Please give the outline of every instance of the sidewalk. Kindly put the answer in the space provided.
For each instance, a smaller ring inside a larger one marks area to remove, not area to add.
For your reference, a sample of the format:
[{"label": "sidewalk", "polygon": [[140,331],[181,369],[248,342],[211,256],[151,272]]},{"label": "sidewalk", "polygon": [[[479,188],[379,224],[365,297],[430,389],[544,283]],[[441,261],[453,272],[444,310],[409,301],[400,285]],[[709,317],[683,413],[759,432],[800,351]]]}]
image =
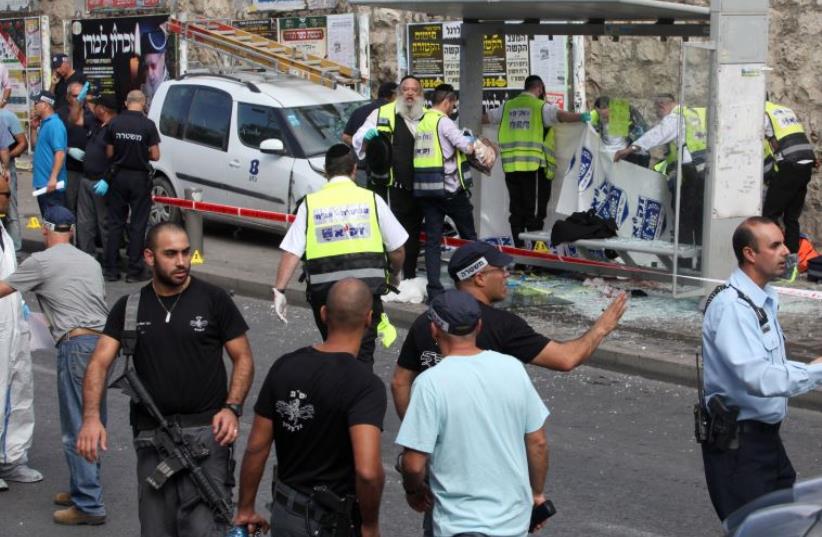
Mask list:
[{"label": "sidewalk", "polygon": [[[696,386],[694,354],[701,341],[702,316],[696,298],[673,299],[667,285],[651,282],[581,280],[556,276],[534,276],[514,275],[508,299],[501,306],[522,315],[539,332],[549,337],[564,340],[579,336],[589,327],[619,289],[638,289],[648,295],[633,297],[618,330],[610,336],[587,363],[595,366],[690,386]],[[239,294],[267,300],[271,300],[271,288],[280,258],[278,246],[280,237],[272,234],[222,225],[206,224],[202,265],[192,266],[196,276]],[[781,296],[780,319],[788,344],[788,354],[795,360],[808,361],[822,354],[822,302]],[[406,327],[426,308],[422,305],[387,303],[385,309],[394,325]],[[30,174],[23,172],[19,174],[19,197],[25,225],[30,216],[39,216],[31,190]],[[289,284],[286,294],[291,305],[306,306],[305,286],[295,278]],[[794,405],[822,411],[822,391],[815,391],[791,400]],[[24,229],[25,249],[42,248],[40,229]],[[819,289],[803,279],[795,286]],[[682,401],[689,406],[696,401]]]}]

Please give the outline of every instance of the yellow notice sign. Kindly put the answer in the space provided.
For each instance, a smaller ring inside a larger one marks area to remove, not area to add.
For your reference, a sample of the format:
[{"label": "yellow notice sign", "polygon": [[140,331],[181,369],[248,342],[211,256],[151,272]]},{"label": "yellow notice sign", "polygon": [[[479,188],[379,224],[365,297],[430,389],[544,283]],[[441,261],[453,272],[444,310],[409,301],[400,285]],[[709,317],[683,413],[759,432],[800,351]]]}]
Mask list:
[{"label": "yellow notice sign", "polygon": [[30,217],[26,226],[27,229],[39,229],[42,227],[38,218],[34,216],[33,216],[31,217]]},{"label": "yellow notice sign", "polygon": [[195,250],[192,256],[191,263],[193,265],[197,265],[202,264],[204,263],[204,259],[199,250]]},{"label": "yellow notice sign", "polygon": [[533,248],[533,251],[544,253],[549,253],[550,251],[544,241],[536,241]]}]

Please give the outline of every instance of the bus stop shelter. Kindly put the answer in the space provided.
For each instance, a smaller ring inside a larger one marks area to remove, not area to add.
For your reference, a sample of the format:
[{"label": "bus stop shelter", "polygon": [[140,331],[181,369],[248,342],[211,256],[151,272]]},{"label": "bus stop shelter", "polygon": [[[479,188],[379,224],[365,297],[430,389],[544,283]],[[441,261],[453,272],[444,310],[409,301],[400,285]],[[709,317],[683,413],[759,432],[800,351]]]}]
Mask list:
[{"label": "bus stop shelter", "polygon": [[[683,38],[680,72],[680,103],[688,104],[687,84],[688,70],[702,66],[707,90],[703,104],[708,110],[708,157],[704,197],[703,236],[700,261],[697,265],[702,278],[725,279],[736,264],[729,240],[733,230],[744,218],[761,212],[763,115],[765,97],[769,2],[765,0],[710,0],[710,8],[673,2],[649,0],[351,0],[354,5],[404,10],[462,21],[460,71],[460,123],[476,132],[481,132],[482,96],[483,35],[507,32],[531,36],[538,35],[599,36],[616,39],[627,37],[655,39]],[[480,187],[474,194],[478,206],[483,193]],[[714,285],[703,282],[698,288],[707,289]],[[684,133],[680,133],[680,152],[684,141]],[[675,267],[673,281],[676,290],[677,280]]]}]

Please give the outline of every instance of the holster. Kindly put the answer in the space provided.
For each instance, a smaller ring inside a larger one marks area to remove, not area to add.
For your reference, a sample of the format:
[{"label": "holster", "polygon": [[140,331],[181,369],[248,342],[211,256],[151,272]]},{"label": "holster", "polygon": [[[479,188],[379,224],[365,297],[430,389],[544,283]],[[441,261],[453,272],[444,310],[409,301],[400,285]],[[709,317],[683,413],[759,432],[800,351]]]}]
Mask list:
[{"label": "holster", "polygon": [[709,415],[707,440],[706,444],[710,447],[722,451],[738,449],[739,445],[737,418],[739,414],[739,408],[726,405],[721,396],[713,396],[708,403],[708,411]]},{"label": "holster", "polygon": [[351,537],[354,529],[354,519],[353,515],[355,503],[355,497],[351,495],[340,497],[326,486],[315,486],[311,495],[311,499],[319,506],[328,511],[328,514],[319,521],[330,537]]}]

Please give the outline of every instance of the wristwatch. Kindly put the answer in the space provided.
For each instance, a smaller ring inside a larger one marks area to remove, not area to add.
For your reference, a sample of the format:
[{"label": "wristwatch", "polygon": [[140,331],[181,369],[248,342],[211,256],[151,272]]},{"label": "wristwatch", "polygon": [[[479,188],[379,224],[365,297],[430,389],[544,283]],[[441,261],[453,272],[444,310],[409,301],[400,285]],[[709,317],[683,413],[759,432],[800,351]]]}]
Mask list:
[{"label": "wristwatch", "polygon": [[223,407],[228,409],[232,411],[238,418],[242,416],[243,412],[243,405],[235,403],[225,403]]}]

